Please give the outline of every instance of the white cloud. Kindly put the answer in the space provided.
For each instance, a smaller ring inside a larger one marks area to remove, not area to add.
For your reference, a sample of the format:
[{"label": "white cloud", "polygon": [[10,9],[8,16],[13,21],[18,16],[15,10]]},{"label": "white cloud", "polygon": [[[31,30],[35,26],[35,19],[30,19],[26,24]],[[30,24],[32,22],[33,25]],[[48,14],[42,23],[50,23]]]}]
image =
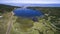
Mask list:
[{"label": "white cloud", "polygon": [[47,4],[56,3],[60,3],[60,0],[0,0],[0,3],[26,3],[37,4]]}]

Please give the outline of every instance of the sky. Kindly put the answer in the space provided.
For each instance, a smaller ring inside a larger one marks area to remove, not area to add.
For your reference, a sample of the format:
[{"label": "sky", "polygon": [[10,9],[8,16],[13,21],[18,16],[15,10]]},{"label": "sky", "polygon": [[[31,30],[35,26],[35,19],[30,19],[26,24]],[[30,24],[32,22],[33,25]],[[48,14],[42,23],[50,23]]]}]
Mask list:
[{"label": "sky", "polygon": [[0,0],[0,3],[22,3],[29,4],[27,3],[34,4],[60,4],[60,0]]},{"label": "sky", "polygon": [[[0,4],[2,4],[14,6],[20,6],[18,7],[22,6],[33,6],[46,7],[60,7],[60,0],[0,0]],[[29,5],[27,5],[27,4],[28,4]],[[36,5],[34,5],[34,4],[35,4]],[[33,4],[33,5],[32,5],[32,4]]]}]

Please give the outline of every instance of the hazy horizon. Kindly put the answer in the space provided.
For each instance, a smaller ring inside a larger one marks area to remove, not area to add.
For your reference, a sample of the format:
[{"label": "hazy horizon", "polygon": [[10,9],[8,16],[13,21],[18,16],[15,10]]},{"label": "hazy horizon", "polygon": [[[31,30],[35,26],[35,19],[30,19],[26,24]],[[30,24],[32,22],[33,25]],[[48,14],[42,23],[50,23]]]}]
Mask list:
[{"label": "hazy horizon", "polygon": [[20,6],[18,7],[23,6],[33,6],[46,7],[60,7],[60,0],[0,0],[0,4],[3,4],[13,6]]}]

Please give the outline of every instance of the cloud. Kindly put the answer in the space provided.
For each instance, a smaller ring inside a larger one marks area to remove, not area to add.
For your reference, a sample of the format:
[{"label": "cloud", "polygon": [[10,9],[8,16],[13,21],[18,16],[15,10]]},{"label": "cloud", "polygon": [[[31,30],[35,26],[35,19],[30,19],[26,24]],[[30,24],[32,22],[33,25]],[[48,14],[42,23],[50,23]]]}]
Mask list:
[{"label": "cloud", "polygon": [[60,4],[60,0],[0,0],[0,3],[26,3],[37,4],[52,4],[50,3]]}]

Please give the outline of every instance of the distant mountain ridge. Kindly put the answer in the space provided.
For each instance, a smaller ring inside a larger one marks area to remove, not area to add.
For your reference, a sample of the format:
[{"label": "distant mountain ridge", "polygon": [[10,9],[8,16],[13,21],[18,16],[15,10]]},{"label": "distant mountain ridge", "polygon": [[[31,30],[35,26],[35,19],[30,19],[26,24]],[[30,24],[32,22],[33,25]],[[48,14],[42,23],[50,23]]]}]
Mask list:
[{"label": "distant mountain ridge", "polygon": [[[38,7],[36,6],[41,7],[60,7],[60,4],[26,4],[14,3],[6,3],[2,5],[4,5],[15,6],[20,7],[27,6]],[[0,4],[1,6],[1,2]]]}]

